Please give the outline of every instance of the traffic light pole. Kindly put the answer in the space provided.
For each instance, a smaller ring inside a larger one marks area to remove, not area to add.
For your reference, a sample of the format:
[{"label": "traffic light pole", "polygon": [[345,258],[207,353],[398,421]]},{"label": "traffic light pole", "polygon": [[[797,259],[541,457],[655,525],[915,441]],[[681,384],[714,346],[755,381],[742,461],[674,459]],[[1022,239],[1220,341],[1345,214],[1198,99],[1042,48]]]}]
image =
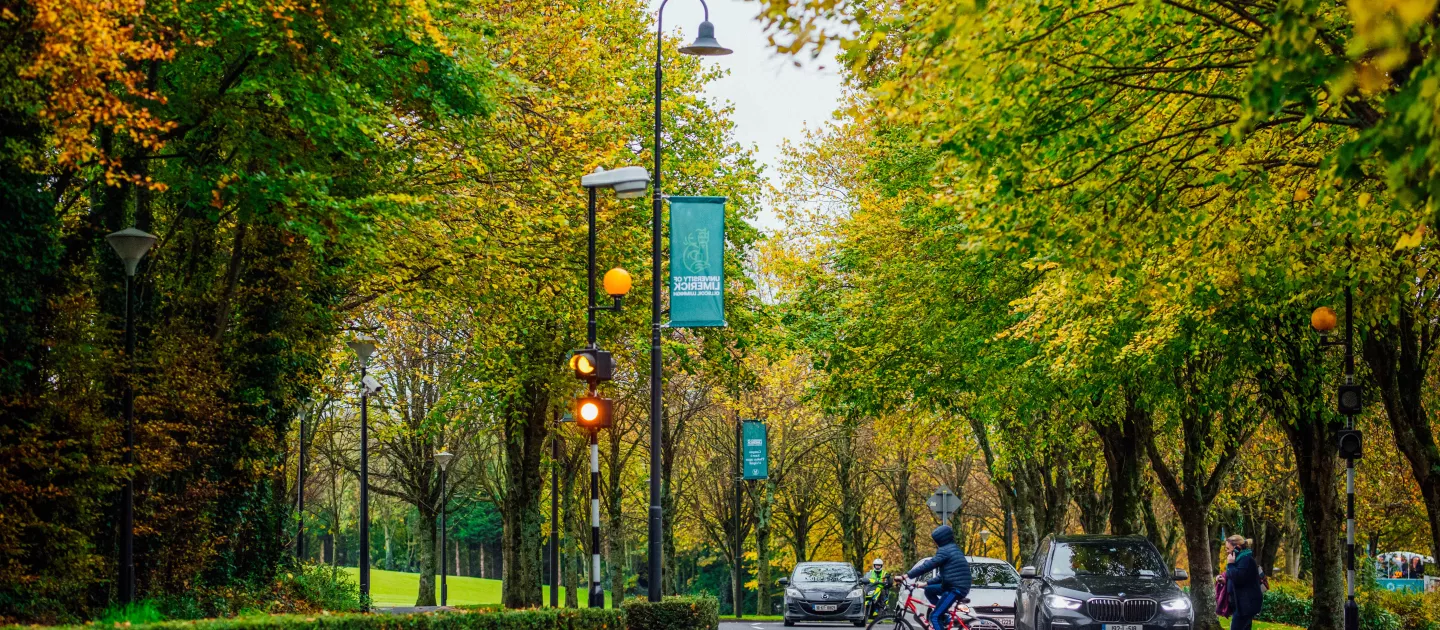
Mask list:
[{"label": "traffic light pole", "polygon": [[591,521],[592,525],[591,536],[591,579],[588,602],[590,608],[603,608],[604,604],[603,589],[601,585],[600,536],[600,503],[599,492],[600,480],[598,442],[598,430],[590,430],[589,435],[590,442],[591,502]]},{"label": "traffic light pole", "polygon": [[588,231],[587,294],[587,340],[589,347],[594,348],[597,342],[597,328],[595,290],[596,262],[596,216],[597,194],[595,187],[587,188],[588,198],[587,213]]}]

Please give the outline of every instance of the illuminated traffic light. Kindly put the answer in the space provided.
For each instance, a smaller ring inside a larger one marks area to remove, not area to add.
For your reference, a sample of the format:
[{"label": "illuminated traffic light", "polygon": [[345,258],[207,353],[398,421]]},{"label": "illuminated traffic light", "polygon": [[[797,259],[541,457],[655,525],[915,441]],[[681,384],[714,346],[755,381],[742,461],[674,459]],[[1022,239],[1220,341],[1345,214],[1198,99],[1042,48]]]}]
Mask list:
[{"label": "illuminated traffic light", "polygon": [[594,396],[586,396],[576,399],[574,417],[578,426],[588,429],[594,429],[609,428],[612,424],[613,400]]},{"label": "illuminated traffic light", "polygon": [[574,349],[570,362],[570,366],[574,371],[575,378],[594,384],[612,379],[614,370],[612,356],[610,352],[594,348]]}]

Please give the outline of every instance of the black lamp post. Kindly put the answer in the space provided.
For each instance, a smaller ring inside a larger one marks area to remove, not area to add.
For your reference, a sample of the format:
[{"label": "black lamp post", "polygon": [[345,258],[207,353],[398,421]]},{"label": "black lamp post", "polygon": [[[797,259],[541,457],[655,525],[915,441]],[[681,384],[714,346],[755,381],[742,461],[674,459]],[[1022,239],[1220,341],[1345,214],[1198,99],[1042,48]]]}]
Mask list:
[{"label": "black lamp post", "polygon": [[[662,598],[661,575],[663,547],[661,493],[660,483],[662,463],[661,453],[662,375],[661,337],[662,215],[663,196],[661,175],[662,161],[663,11],[669,0],[663,0],[657,13],[654,110],[654,178],[652,210],[652,322],[650,357],[650,462],[648,536],[648,601],[657,602]],[[695,42],[679,49],[680,53],[701,56],[715,56],[728,55],[734,51],[720,45],[714,36],[714,28],[708,19],[708,6],[701,0],[705,13]]]},{"label": "black lamp post", "polygon": [[443,450],[433,456],[440,469],[440,497],[439,501],[440,513],[440,534],[441,538],[440,551],[441,579],[441,592],[440,603],[442,607],[447,605],[448,593],[446,581],[447,570],[446,563],[446,523],[447,519],[446,480],[447,466],[455,456],[447,450]]},{"label": "black lamp post", "polygon": [[126,473],[126,479],[122,494],[121,519],[119,595],[122,603],[129,604],[135,601],[134,538],[134,390],[133,384],[136,338],[131,295],[133,282],[140,260],[158,239],[148,233],[132,227],[107,235],[106,240],[124,263],[126,273],[125,280],[125,355],[127,362],[124,401],[124,435],[125,445],[122,459]]},{"label": "black lamp post", "polygon": [[[1337,432],[1335,437],[1340,456],[1346,460],[1346,490],[1347,494],[1346,523],[1346,563],[1347,597],[1345,605],[1345,630],[1359,630],[1359,610],[1355,598],[1356,571],[1355,560],[1355,463],[1362,455],[1362,434],[1355,426],[1355,418],[1363,407],[1362,388],[1355,381],[1355,372],[1353,342],[1353,325],[1354,313],[1351,287],[1347,284],[1345,291],[1345,304],[1346,316],[1345,337],[1343,341],[1322,339],[1322,346],[1343,345],[1345,350],[1345,382],[1337,390],[1337,410],[1346,417],[1345,428]],[[1333,310],[1328,307],[1319,307],[1312,314],[1311,321],[1312,327],[1326,337],[1334,329],[1337,319]]]},{"label": "black lamp post", "polygon": [[359,359],[361,370],[361,386],[360,469],[360,500],[359,539],[360,545],[359,570],[359,587],[363,604],[368,610],[370,598],[368,485],[368,396],[380,390],[378,382],[368,376],[368,361],[376,348],[375,341],[366,339],[358,339],[346,343]]}]

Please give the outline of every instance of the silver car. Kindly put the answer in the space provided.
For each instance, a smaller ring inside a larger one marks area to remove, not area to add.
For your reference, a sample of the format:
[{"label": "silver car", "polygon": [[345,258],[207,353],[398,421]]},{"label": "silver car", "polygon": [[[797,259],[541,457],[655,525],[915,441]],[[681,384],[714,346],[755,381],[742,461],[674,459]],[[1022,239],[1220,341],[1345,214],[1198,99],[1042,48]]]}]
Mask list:
[{"label": "silver car", "polygon": [[865,625],[862,581],[860,575],[851,565],[841,562],[805,562],[797,564],[790,578],[782,578],[779,582],[785,589],[783,618],[785,626],[793,626],[798,621],[850,621],[854,626],[861,627]]}]

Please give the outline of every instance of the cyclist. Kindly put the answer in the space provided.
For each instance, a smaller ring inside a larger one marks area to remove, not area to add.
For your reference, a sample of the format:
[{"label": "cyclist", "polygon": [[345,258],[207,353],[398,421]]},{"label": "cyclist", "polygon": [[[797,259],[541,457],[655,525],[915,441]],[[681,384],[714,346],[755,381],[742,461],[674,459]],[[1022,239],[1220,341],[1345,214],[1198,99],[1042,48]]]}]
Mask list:
[{"label": "cyclist", "polygon": [[956,544],[953,529],[947,525],[941,525],[932,532],[932,538],[938,548],[935,555],[912,568],[906,575],[911,579],[916,579],[935,569],[939,569],[939,585],[931,584],[926,587],[927,594],[935,604],[930,613],[930,623],[932,630],[942,630],[947,627],[942,621],[952,606],[966,597],[971,589],[971,573],[968,561]]},{"label": "cyclist", "polygon": [[867,610],[871,615],[878,613],[881,607],[880,599],[883,593],[882,585],[886,577],[883,570],[884,562],[882,558],[876,557],[872,563],[872,570],[865,574],[869,587],[865,602]]}]

